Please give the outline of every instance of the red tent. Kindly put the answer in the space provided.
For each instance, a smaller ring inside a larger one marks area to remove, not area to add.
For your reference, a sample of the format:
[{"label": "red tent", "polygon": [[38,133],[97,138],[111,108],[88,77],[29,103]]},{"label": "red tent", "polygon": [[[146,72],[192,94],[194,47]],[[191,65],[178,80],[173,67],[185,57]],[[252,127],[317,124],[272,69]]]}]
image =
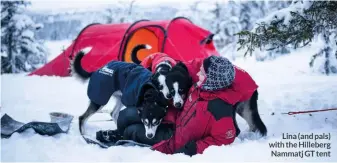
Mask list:
[{"label": "red tent", "polygon": [[150,50],[140,50],[137,57],[140,61],[148,55],[154,52],[163,52],[175,59],[185,61],[197,58],[203,58],[212,55],[219,55],[214,46],[212,40],[213,34],[210,32],[194,24],[190,20],[180,17],[178,17],[171,20],[159,21],[140,20],[132,24],[92,24],[87,26],[80,32],[78,36],[68,48],[53,60],[28,75],[66,76],[70,76],[70,61],[79,50],[89,47],[91,47],[91,51],[82,59],[82,64],[85,70],[91,72],[96,70],[112,60],[117,60],[129,62],[133,62],[130,54],[133,47],[138,44],[150,44],[153,48]]}]

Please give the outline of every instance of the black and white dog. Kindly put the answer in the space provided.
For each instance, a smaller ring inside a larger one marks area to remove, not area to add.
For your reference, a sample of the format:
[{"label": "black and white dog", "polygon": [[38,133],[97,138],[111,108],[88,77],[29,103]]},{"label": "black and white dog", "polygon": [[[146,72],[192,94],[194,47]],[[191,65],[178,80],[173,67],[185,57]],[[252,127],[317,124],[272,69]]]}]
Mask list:
[{"label": "black and white dog", "polygon": [[128,107],[134,107],[138,109],[138,112],[146,130],[146,136],[150,139],[154,137],[157,128],[166,114],[168,105],[168,101],[161,95],[152,81],[152,73],[145,68],[136,64],[117,61],[112,61],[110,62],[100,69],[92,73],[87,72],[81,65],[81,61],[86,52],[80,51],[74,59],[72,67],[74,73],[84,80],[90,78],[88,86],[88,96],[90,100],[90,104],[84,114],[79,117],[79,128],[82,135],[85,133],[84,126],[87,119],[102,108],[109,100],[112,95],[117,98],[115,107],[112,111],[111,115],[116,124],[119,113],[123,106]]},{"label": "black and white dog", "polygon": [[135,63],[140,64],[148,69],[153,72],[153,80],[155,84],[166,99],[172,99],[173,105],[176,108],[182,108],[184,104],[184,100],[186,97],[189,89],[192,85],[192,79],[189,74],[186,66],[181,62],[176,63],[176,61],[164,53],[160,53],[154,54],[148,58],[141,62],[137,58],[137,52],[142,49],[151,49],[151,46],[147,44],[138,44],[132,51],[132,58]]}]

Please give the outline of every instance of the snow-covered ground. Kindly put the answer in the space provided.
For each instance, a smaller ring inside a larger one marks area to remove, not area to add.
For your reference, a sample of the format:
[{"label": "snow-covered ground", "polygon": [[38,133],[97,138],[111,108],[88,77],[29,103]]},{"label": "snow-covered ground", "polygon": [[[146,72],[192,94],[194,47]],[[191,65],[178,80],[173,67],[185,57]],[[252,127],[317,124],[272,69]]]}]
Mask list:
[{"label": "snow-covered ground", "polygon": [[[304,149],[271,149],[268,144],[278,141],[288,141],[281,139],[283,133],[294,134],[300,133],[331,134],[331,140],[321,140],[317,142],[328,142],[335,146],[337,142],[337,111],[321,112],[309,114],[287,115],[280,114],[286,112],[330,108],[337,108],[337,76],[326,76],[313,73],[308,69],[308,61],[311,57],[306,52],[317,50],[313,47],[299,50],[292,55],[284,56],[272,61],[258,62],[248,59],[238,59],[233,62],[250,73],[259,85],[259,112],[268,129],[268,137],[260,138],[254,134],[247,132],[248,127],[244,120],[238,118],[239,126],[243,132],[231,146],[209,147],[203,154],[190,157],[181,154],[167,155],[145,148],[135,147],[112,147],[108,149],[103,149],[95,145],[89,145],[80,136],[78,128],[78,116],[84,112],[88,103],[86,92],[86,85],[70,77],[63,78],[57,77],[43,77],[37,76],[29,77],[22,75],[2,75],[2,95],[1,116],[6,113],[15,119],[22,122],[39,121],[49,121],[49,113],[55,111],[68,113],[75,116],[72,124],[69,133],[52,136],[42,136],[37,134],[32,130],[28,130],[20,134],[15,133],[8,139],[1,139],[1,161],[49,161],[91,161],[116,161],[169,162],[185,161],[183,162],[244,161],[337,161],[336,147],[329,149],[312,149],[319,151],[331,151],[331,157],[307,157],[303,158],[281,157],[271,157],[271,150],[288,151],[300,151]],[[89,134],[95,134],[96,130],[115,128],[114,122],[98,122],[94,120],[110,119],[109,115],[102,113],[94,115],[89,121],[87,126]],[[58,55],[65,42],[48,43],[49,47],[52,51],[53,56]],[[108,105],[114,104],[112,99]],[[308,141],[315,142],[313,139]]]}]

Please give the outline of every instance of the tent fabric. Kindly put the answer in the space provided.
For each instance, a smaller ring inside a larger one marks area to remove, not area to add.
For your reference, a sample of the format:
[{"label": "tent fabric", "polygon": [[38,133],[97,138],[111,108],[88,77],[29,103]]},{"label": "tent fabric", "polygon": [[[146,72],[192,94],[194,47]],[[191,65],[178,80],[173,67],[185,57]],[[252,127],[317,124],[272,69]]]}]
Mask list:
[{"label": "tent fabric", "polygon": [[92,24],[86,27],[79,33],[77,37],[67,49],[54,59],[42,67],[29,74],[32,75],[62,76],[63,77],[70,76],[70,65],[71,61],[78,52],[85,48],[92,48],[83,58],[81,63],[84,69],[89,72],[95,71],[103,66],[112,60],[116,60],[128,62],[133,62],[130,54],[133,47],[139,44],[148,44],[152,46],[151,50],[143,49],[138,52],[137,57],[140,61],[150,54],[157,52],[162,52],[177,60],[186,61],[196,58],[204,58],[211,55],[219,55],[211,39],[205,44],[205,39],[213,35],[211,32],[196,25],[186,18],[178,17],[171,20],[163,20],[157,21],[141,20],[132,24],[128,23],[114,24]]}]

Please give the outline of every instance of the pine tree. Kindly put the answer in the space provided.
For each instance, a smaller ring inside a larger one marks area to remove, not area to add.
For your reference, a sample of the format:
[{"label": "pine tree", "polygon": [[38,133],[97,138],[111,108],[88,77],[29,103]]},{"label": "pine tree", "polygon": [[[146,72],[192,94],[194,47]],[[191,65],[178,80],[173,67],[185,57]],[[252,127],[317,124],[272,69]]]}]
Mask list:
[{"label": "pine tree", "polygon": [[1,62],[1,73],[13,73],[28,72],[36,69],[46,63],[46,59],[48,53],[43,44],[34,38],[34,32],[42,27],[41,25],[33,22],[31,18],[24,14],[24,8],[31,3],[23,0],[18,0],[16,1],[1,1]]},{"label": "pine tree", "polygon": [[245,48],[246,50],[245,55],[250,54],[257,48],[261,49],[272,50],[280,49],[289,46],[293,47],[294,49],[306,46],[316,37],[322,37],[325,43],[323,48],[318,53],[313,56],[309,64],[312,68],[314,60],[319,56],[324,56],[325,59],[323,71],[326,74],[337,73],[337,65],[332,63],[332,59],[336,59],[337,50],[336,46],[337,32],[337,1],[303,1],[294,0],[289,7],[279,11],[273,15],[271,21],[260,22],[253,31],[242,31],[237,34],[239,37],[238,43],[240,46],[238,50]]},{"label": "pine tree", "polygon": [[241,2],[229,1],[223,10],[228,12],[227,14],[223,14],[223,28],[224,34],[223,38],[225,38],[224,47],[221,48],[221,53],[234,60],[238,55],[232,52],[237,49],[237,44],[238,38],[234,35],[242,30],[249,30],[253,29],[254,25],[255,25],[257,20],[262,18],[267,14],[278,9],[289,5],[289,1],[243,1]]}]

